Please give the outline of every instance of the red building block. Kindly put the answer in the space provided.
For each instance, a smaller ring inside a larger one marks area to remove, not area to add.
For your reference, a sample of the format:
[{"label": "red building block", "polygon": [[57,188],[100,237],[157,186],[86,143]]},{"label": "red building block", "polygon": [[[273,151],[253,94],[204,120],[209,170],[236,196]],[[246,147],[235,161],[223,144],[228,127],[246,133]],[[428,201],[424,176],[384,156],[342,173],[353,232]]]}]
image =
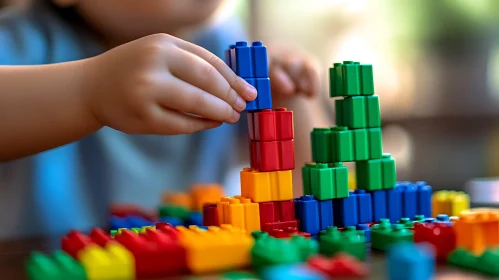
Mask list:
[{"label": "red building block", "polygon": [[77,257],[79,251],[85,248],[86,246],[94,244],[90,238],[90,237],[80,232],[76,231],[72,231],[67,234],[67,235],[63,237],[61,241],[62,245],[62,250],[75,259],[79,259]]},{"label": "red building block", "polygon": [[129,204],[118,204],[114,205],[111,205],[110,210],[110,215],[124,218],[122,217],[133,216],[138,216],[148,220],[153,221],[157,220],[158,218],[156,213],[149,212],[137,206]]},{"label": "red building block", "polygon": [[295,213],[294,200],[291,200],[287,201],[282,201],[276,202],[276,204],[278,208],[279,218],[278,216],[278,221],[291,221],[295,220]]},{"label": "red building block", "polygon": [[287,111],[286,108],[278,108],[273,111],[268,109],[257,112],[252,112],[248,113],[248,124],[250,141],[269,141],[290,140],[294,139],[293,111]]},{"label": "red building block", "polygon": [[308,259],[308,265],[312,268],[325,274],[332,278],[337,277],[361,277],[366,276],[370,273],[367,265],[361,262],[355,258],[343,253],[339,253],[331,258],[332,259],[319,255],[314,256]]},{"label": "red building block", "polygon": [[163,277],[177,275],[187,272],[186,251],[177,241],[173,239],[166,233],[162,230],[169,231],[165,228],[160,230],[147,229],[145,233],[137,234],[129,230],[125,230],[115,236],[115,239],[131,252],[134,256],[136,269],[136,274],[137,278],[156,277]]},{"label": "red building block", "polygon": [[292,220],[294,221],[278,222],[266,223],[262,225],[261,226],[261,230],[264,232],[269,232],[269,233],[275,229],[278,229],[285,230],[289,228],[298,228],[299,226],[299,224],[297,220]]},{"label": "red building block", "polygon": [[303,236],[307,238],[309,238],[312,236],[308,233],[304,232],[299,232],[297,228],[295,227],[288,227],[290,228],[282,229],[273,229],[273,230],[269,232],[269,235],[276,238],[289,238],[294,235],[298,235]]},{"label": "red building block", "polygon": [[92,230],[89,236],[92,241],[93,242],[102,247],[106,246],[108,242],[112,241],[113,239],[103,230],[99,228],[96,228]]},{"label": "red building block", "polygon": [[208,203],[203,206],[203,225],[206,226],[220,226],[220,222],[218,213],[217,204]]},{"label": "red building block", "polygon": [[250,144],[250,162],[251,168],[264,172],[284,170],[291,170],[295,168],[294,140],[285,140],[281,141],[274,141],[260,142],[252,141]]},{"label": "red building block", "polygon": [[418,243],[421,242],[427,242],[433,245],[435,249],[436,253],[436,259],[439,261],[446,261],[448,256],[456,247],[456,235],[454,230],[450,224],[440,223],[414,223],[414,242]]},{"label": "red building block", "polygon": [[163,222],[159,223],[156,223],[155,228],[156,226],[156,230],[162,232],[162,233],[167,235],[170,239],[175,240],[175,241],[179,239],[180,233],[174,226],[168,223],[164,223]]}]

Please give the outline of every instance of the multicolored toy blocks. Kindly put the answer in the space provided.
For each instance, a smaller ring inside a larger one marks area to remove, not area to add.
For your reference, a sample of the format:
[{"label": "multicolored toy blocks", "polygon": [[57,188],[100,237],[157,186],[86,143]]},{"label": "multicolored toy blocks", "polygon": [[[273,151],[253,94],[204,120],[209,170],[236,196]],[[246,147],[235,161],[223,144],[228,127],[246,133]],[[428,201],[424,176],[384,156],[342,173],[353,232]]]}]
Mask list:
[{"label": "multicolored toy blocks", "polygon": [[80,263],[79,263],[73,258],[61,250],[53,252],[51,256],[46,255],[40,252],[33,252],[27,262],[26,267],[28,279],[35,280],[45,280],[49,279],[58,280],[65,280],[69,279],[80,280],[85,280],[87,279],[85,270]]},{"label": "multicolored toy blocks", "polygon": [[251,258],[250,253],[254,241],[251,236],[244,231],[228,225],[222,225],[220,228],[216,227],[208,227],[207,231],[194,226],[188,228],[182,227],[176,227],[180,233],[179,238],[180,245],[185,248],[187,255],[187,266],[191,272],[198,274],[212,272],[241,268],[249,266]]},{"label": "multicolored toy blocks", "polygon": [[375,225],[371,227],[371,248],[378,250],[385,251],[394,244],[405,242],[413,242],[413,233],[410,229],[406,229],[402,224],[396,224],[392,225],[388,219],[381,219],[380,223]]},{"label": "multicolored toy blocks", "polygon": [[436,259],[440,261],[445,261],[451,252],[455,250],[456,246],[456,235],[452,226],[452,225],[444,223],[414,223],[414,243],[421,243],[425,242],[431,244],[435,249],[436,255]]},{"label": "multicolored toy blocks", "polygon": [[442,191],[438,191],[433,194],[432,199],[433,217],[435,217],[439,214],[446,214],[450,216],[459,216],[461,212],[470,209],[470,200],[469,195],[463,192],[457,191],[450,191],[444,190]]},{"label": "multicolored toy blocks", "polygon": [[499,247],[491,248],[486,250],[481,254],[477,256],[464,248],[459,248],[454,251],[449,255],[448,259],[448,263],[465,269],[472,270],[493,276],[498,277],[499,275],[499,266],[497,265],[499,262]]},{"label": "multicolored toy blocks", "polygon": [[434,275],[436,270],[435,259],[435,254],[431,245],[427,243],[421,243],[417,244],[409,243],[399,243],[390,247],[388,251],[388,279],[395,280],[427,280],[434,279]]},{"label": "multicolored toy blocks", "polygon": [[252,202],[249,198],[245,198],[240,196],[236,196],[233,198],[228,197],[224,197],[217,203],[218,219],[220,224],[229,224],[233,226],[244,230],[249,233],[255,231],[260,230],[260,213],[259,204]]},{"label": "multicolored toy blocks", "polygon": [[349,226],[340,232],[337,227],[330,227],[320,233],[319,238],[320,249],[320,253],[326,256],[331,256],[335,255],[340,252],[346,253],[362,261],[366,260],[367,250],[365,242],[364,231],[360,230],[356,230],[355,226],[351,227]]},{"label": "multicolored toy blocks", "polygon": [[247,42],[241,41],[235,44],[230,46],[226,53],[226,61],[235,73],[257,89],[258,95],[256,99],[250,102],[247,102],[246,111],[252,111],[272,108],[272,100],[268,66],[267,48],[259,41],[253,42],[250,47]]},{"label": "multicolored toy blocks", "polygon": [[496,247],[499,245],[499,213],[497,210],[493,211],[482,209],[473,210],[461,212],[459,219],[453,225],[456,235],[456,246],[464,248],[477,255],[482,254],[487,248]]}]

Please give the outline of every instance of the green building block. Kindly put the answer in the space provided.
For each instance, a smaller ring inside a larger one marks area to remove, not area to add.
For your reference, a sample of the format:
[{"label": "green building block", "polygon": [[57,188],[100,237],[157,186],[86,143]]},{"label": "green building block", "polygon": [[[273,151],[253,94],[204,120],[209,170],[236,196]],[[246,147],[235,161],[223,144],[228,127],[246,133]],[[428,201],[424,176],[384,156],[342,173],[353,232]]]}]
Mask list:
[{"label": "green building block", "polygon": [[332,256],[340,252],[346,253],[362,261],[366,259],[367,251],[365,241],[364,231],[360,230],[356,230],[355,226],[348,226],[344,231],[340,232],[337,227],[329,227],[325,230],[320,232],[319,239],[319,252],[324,255],[328,256]]},{"label": "green building block", "polygon": [[372,191],[384,189],[390,189],[395,187],[396,183],[396,170],[395,161],[390,154],[383,154],[383,158],[379,159],[375,159],[364,161],[360,161],[356,163],[356,172],[357,188],[364,189],[368,191]]},{"label": "green building block", "polygon": [[379,224],[375,225],[371,229],[371,248],[383,251],[385,251],[393,244],[404,242],[413,242],[413,232],[409,229],[405,228],[403,224],[397,224],[391,225],[389,219],[381,219]]},{"label": "green building block", "polygon": [[259,270],[269,266],[284,264],[296,263],[301,262],[302,255],[298,247],[294,244],[284,239],[278,239],[271,237],[264,237],[256,240],[254,245],[251,251],[252,262],[253,268]]},{"label": "green building block", "polygon": [[382,150],[382,132],[381,128],[369,128],[371,129],[367,129],[368,137],[368,159],[378,159],[382,158],[383,155]]},{"label": "green building block", "polygon": [[317,241],[313,239],[302,237],[304,236],[294,235],[296,236],[292,236],[289,242],[298,249],[300,257],[301,262],[306,262],[310,257],[315,255],[319,253],[319,245]]},{"label": "green building block", "polygon": [[118,235],[118,230],[110,230],[110,234],[112,238],[113,237],[114,238],[117,233]]},{"label": "green building block", "polygon": [[350,129],[373,128],[377,128],[381,126],[380,109],[378,96],[354,96],[352,97],[346,97],[343,99],[339,99],[335,101],[336,113],[336,120],[337,126],[345,126]]},{"label": "green building block", "polygon": [[332,147],[331,142],[331,133],[332,133],[330,128],[314,128],[311,134],[312,158],[313,162],[324,163],[328,163],[332,162],[332,156],[331,158],[332,153],[331,151]]},{"label": "green building block", "polygon": [[190,210],[181,206],[171,205],[163,205],[159,207],[159,216],[162,217],[175,217],[180,219],[183,220],[187,219],[190,213]]},{"label": "green building block", "polygon": [[267,232],[257,231],[253,231],[251,234],[254,239],[257,240],[261,238],[269,237],[269,234]]},{"label": "green building block", "polygon": [[448,257],[448,263],[459,267],[479,272],[493,276],[499,276],[499,246],[494,248],[490,248],[485,251],[479,256],[477,256],[472,253],[464,248],[458,248],[451,253]]},{"label": "green building block", "polygon": [[59,250],[60,251],[55,251],[51,257],[39,252],[32,253],[26,265],[26,271],[29,280],[44,280],[48,279],[55,280],[68,280],[66,279],[82,280],[86,280],[86,274],[84,268],[75,260],[64,252]]},{"label": "green building block", "polygon": [[304,191],[304,194],[314,196],[319,200],[325,200],[337,198],[349,197],[348,186],[348,168],[341,163],[332,163],[328,164],[322,163],[307,163],[302,169],[302,175]]},{"label": "green building block", "polygon": [[346,127],[331,127],[331,150],[332,154],[331,156],[332,162],[348,162],[356,160],[354,159],[353,139],[352,132]]},{"label": "green building block", "polygon": [[397,220],[397,224],[400,224],[404,226],[404,228],[410,229],[414,228],[414,221],[411,221],[411,219],[406,217],[403,218],[401,218],[398,222]]},{"label": "green building block", "polygon": [[345,61],[342,63],[334,63],[332,68],[329,69],[330,83],[330,96],[333,97],[366,95],[373,95],[374,93],[373,70],[372,65],[362,65],[358,62],[349,61]]},{"label": "green building block", "polygon": [[425,221],[425,216],[423,215],[416,215],[413,220],[414,223],[418,222],[419,223],[424,223]]},{"label": "green building block", "polygon": [[479,271],[493,276],[499,276],[499,247],[494,247],[496,248],[490,248],[485,251],[478,259],[477,265],[479,266]]},{"label": "green building block", "polygon": [[479,266],[478,265],[478,260],[477,256],[476,256],[464,248],[458,248],[452,252],[448,257],[447,260],[449,264],[460,267],[468,269],[476,270]]},{"label": "green building block", "polygon": [[[232,271],[224,274],[220,279],[223,280],[242,280],[259,279],[258,275],[256,275],[256,274],[244,271]],[[203,279],[205,278],[200,278]]]}]

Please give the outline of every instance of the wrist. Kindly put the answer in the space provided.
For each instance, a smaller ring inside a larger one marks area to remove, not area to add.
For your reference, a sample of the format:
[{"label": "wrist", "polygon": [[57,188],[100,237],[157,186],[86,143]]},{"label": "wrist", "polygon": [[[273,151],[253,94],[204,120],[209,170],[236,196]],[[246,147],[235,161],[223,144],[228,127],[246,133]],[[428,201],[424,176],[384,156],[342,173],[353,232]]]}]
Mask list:
[{"label": "wrist", "polygon": [[76,73],[78,73],[78,89],[76,93],[79,100],[78,104],[81,104],[81,108],[80,108],[83,119],[87,120],[89,127],[94,128],[94,130],[98,130],[104,126],[98,117],[95,108],[94,103],[96,99],[92,97],[97,88],[95,86],[96,81],[96,77],[94,71],[95,58],[91,58],[76,62],[74,66],[77,68]]}]

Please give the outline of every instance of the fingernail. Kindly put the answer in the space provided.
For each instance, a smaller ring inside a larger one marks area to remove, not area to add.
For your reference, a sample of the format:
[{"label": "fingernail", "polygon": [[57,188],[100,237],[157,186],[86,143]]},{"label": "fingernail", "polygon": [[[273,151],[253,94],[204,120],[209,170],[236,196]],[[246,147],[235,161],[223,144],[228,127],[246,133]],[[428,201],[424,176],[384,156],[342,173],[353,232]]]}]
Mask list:
[{"label": "fingernail", "polygon": [[251,100],[248,101],[254,100],[257,96],[257,92],[256,88],[249,84],[248,83],[246,89],[247,93],[247,97]]},{"label": "fingernail", "polygon": [[236,111],[233,111],[233,115],[232,118],[233,122],[237,122],[238,121],[240,117],[240,113]]},{"label": "fingernail", "polygon": [[236,103],[235,105],[236,109],[240,112],[244,110],[246,107],[246,101],[244,101],[241,97],[237,97]]}]

